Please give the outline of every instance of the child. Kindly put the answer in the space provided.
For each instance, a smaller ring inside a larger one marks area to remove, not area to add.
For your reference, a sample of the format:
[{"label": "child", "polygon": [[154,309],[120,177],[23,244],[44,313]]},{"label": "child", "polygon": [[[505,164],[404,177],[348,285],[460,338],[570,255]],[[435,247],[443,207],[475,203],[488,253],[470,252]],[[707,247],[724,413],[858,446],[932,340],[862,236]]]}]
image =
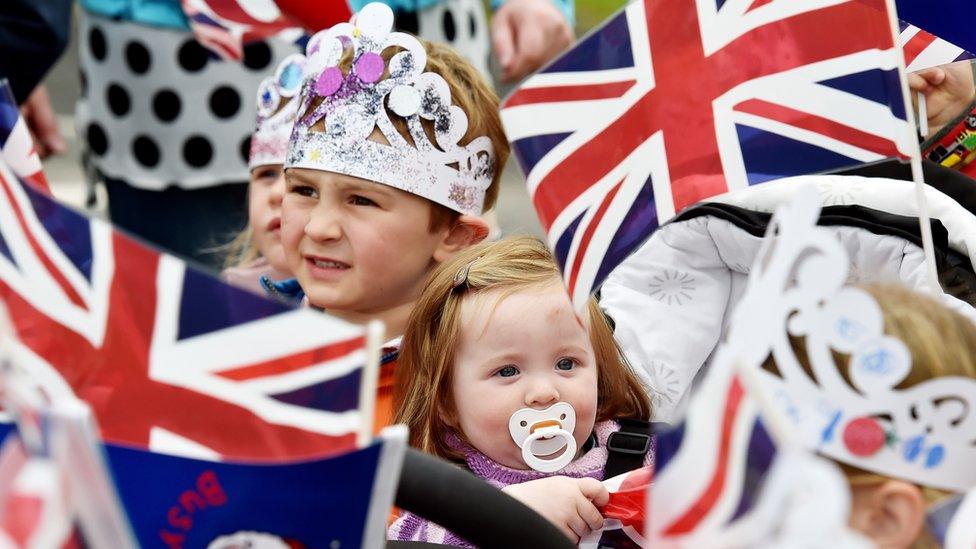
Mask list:
[{"label": "child", "polygon": [[302,90],[300,113],[289,143],[281,232],[286,261],[310,305],[355,323],[381,319],[392,341],[385,347],[376,410],[377,428],[388,424],[392,411],[392,387],[398,340],[431,271],[459,251],[486,238],[489,228],[480,215],[495,204],[500,175],[509,151],[498,113],[498,98],[476,69],[446,47],[421,42],[406,33],[392,32],[393,14],[385,4],[365,5],[351,24],[340,24],[313,37],[308,44],[309,72]]},{"label": "child", "polygon": [[[425,452],[462,464],[475,474],[527,504],[561,528],[570,537],[576,540],[604,524],[597,507],[607,502],[608,493],[601,483],[608,460],[608,440],[620,427],[616,418],[648,419],[651,411],[647,393],[621,356],[606,320],[593,299],[582,323],[574,311],[551,253],[535,238],[515,237],[463,250],[432,275],[413,312],[403,340],[396,382],[395,421],[409,426],[411,444]],[[389,532],[391,539],[433,541],[455,545],[465,543],[450,533],[407,512],[396,521]],[[527,432],[552,426],[555,421],[563,431],[564,451],[551,445],[553,439],[534,442]],[[643,435],[645,453],[633,468],[650,463],[649,436]],[[541,443],[541,452],[531,449]]]},{"label": "child", "polygon": [[291,99],[298,93],[302,84],[306,59],[304,55],[294,54],[281,61],[274,76],[266,78],[258,87],[256,128],[252,136],[249,157],[250,179],[248,190],[248,227],[232,242],[223,276],[228,282],[260,292],[263,291],[262,280],[281,280],[291,276],[286,263],[280,237],[281,217],[281,205],[285,187],[283,166],[287,150],[289,137],[297,114],[299,102]]},{"label": "child", "polygon": [[[934,379],[949,376],[976,379],[976,326],[968,319],[931,298],[896,285],[873,285],[865,288],[875,299],[883,312],[885,333],[902,341],[908,348],[912,360],[911,371],[899,387],[906,389]],[[924,482],[924,471],[913,481],[903,480],[874,471],[841,464],[851,484],[852,496],[851,526],[860,531],[879,547],[939,547],[925,528],[926,512],[952,493],[934,488]],[[976,412],[969,401],[962,417],[953,419],[960,425],[970,422]],[[973,397],[973,390],[959,386],[957,398]],[[892,443],[904,445],[908,442],[906,433],[898,433],[902,438]],[[972,440],[976,433],[960,434]]]},{"label": "child", "polygon": [[485,238],[488,225],[479,217],[496,199],[500,171],[509,152],[498,114],[498,98],[478,72],[452,50],[392,31],[393,15],[387,6],[375,3],[365,6],[352,24],[340,24],[313,37],[308,46],[310,65],[314,67],[303,90],[299,117],[289,145],[281,234],[287,261],[310,304],[358,324],[375,318],[383,321],[389,336],[399,336],[431,270],[460,250]]}]

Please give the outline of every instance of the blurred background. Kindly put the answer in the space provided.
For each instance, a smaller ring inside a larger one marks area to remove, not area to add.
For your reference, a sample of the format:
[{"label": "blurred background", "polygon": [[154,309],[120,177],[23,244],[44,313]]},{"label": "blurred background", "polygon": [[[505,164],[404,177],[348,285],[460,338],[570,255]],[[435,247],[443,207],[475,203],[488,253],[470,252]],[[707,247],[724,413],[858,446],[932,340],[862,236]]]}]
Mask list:
[{"label": "blurred background", "polygon": [[[84,173],[81,163],[81,146],[77,136],[74,117],[75,103],[79,97],[78,36],[76,21],[72,29],[71,42],[66,53],[50,73],[45,81],[54,108],[58,115],[59,127],[68,145],[67,153],[44,160],[44,168],[55,195],[78,208],[84,208],[87,191]],[[525,189],[523,176],[513,156],[505,171],[497,210],[499,223],[505,233],[528,233],[542,237],[542,231]],[[624,0],[575,0],[577,18],[576,33],[579,38],[626,4]],[[98,199],[92,211],[98,215],[104,215],[106,200],[103,190],[96,187]],[[499,93],[503,96],[509,92],[510,87],[498,87]]]}]

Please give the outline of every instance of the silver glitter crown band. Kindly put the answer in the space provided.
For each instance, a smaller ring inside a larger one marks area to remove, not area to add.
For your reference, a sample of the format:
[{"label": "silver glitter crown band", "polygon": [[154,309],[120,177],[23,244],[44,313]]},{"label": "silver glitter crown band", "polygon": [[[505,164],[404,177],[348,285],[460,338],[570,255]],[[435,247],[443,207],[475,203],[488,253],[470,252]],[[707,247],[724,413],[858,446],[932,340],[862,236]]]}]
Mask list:
[{"label": "silver glitter crown band", "polygon": [[279,64],[273,77],[265,78],[258,87],[257,98],[257,116],[256,127],[252,137],[248,164],[250,169],[264,165],[285,164],[289,139],[298,113],[299,101],[293,98],[300,91],[304,80],[307,61],[304,55],[296,53],[288,56]]},{"label": "silver glitter crown band", "polygon": [[[386,4],[372,3],[364,7],[351,23],[343,23],[314,35],[307,47],[308,66],[302,92],[300,112],[306,113],[295,122],[285,166],[329,171],[382,183],[423,197],[461,213],[476,215],[482,214],[485,194],[495,174],[495,157],[490,138],[482,135],[464,146],[457,144],[469,127],[464,110],[452,104],[449,85],[441,76],[424,70],[427,58],[423,45],[414,36],[393,31],[393,12]],[[395,128],[386,108],[406,121],[411,143]],[[349,47],[353,50],[351,67],[345,75],[339,65]],[[381,55],[384,50],[395,47],[401,49],[386,63]],[[433,143],[424,129],[423,120],[432,122],[435,138]],[[376,129],[381,133],[386,144],[370,139]],[[324,132],[315,127],[324,119]],[[316,100],[322,101],[312,109]]]}]

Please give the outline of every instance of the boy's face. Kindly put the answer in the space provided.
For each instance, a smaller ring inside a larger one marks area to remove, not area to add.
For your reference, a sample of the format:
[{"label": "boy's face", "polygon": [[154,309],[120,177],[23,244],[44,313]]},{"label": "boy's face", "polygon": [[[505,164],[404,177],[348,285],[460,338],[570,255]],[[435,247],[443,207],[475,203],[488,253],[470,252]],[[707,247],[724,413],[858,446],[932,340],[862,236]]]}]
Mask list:
[{"label": "boy's face", "polygon": [[287,171],[285,196],[283,204],[281,237],[288,267],[298,280],[312,305],[331,311],[374,316],[416,300],[434,263],[433,256],[447,231],[428,231],[431,209],[428,200],[395,188],[354,177],[316,170],[294,168]]},{"label": "boy's face", "polygon": [[249,223],[252,230],[252,238],[261,255],[266,258],[272,267],[280,272],[287,272],[288,270],[281,242],[280,230],[281,226],[281,208],[285,185],[283,167],[279,164],[258,166],[251,170],[249,192]]}]

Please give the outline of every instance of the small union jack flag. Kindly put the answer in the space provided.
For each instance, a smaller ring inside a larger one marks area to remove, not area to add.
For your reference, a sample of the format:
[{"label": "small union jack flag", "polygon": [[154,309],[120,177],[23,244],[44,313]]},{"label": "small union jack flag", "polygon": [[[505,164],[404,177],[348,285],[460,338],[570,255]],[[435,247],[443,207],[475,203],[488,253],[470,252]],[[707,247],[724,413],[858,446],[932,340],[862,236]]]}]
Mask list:
[{"label": "small union jack flag", "polygon": [[899,42],[905,53],[905,60],[908,72],[914,72],[963,60],[973,59],[976,55],[948,41],[938,37],[906,22],[900,21],[900,32]]},{"label": "small union jack flag", "polygon": [[895,41],[896,22],[885,0],[637,0],[518,89],[503,103],[502,118],[514,151],[526,175],[528,189],[576,304],[582,303],[615,267],[638,247],[657,226],[691,204],[714,195],[777,178],[825,171],[893,157],[917,155],[917,144],[908,118],[902,54]]},{"label": "small union jack flag", "polygon": [[928,513],[926,520],[928,532],[939,542],[940,546],[946,549],[971,549],[976,546],[976,488],[966,493],[951,498],[940,503]]},{"label": "small union jack flag", "polygon": [[[255,41],[276,37],[291,42],[301,40],[305,35],[304,27],[310,24],[321,25],[326,28],[340,22],[348,21],[352,14],[346,0],[330,0],[324,3],[310,2],[301,3],[267,0],[182,0],[182,6],[197,40],[224,59],[238,61],[243,58],[243,45]],[[312,18],[303,12],[292,14],[283,13],[279,7],[303,8],[307,11],[315,11]]]},{"label": "small union jack flag", "polygon": [[367,352],[367,330],[307,309],[294,309],[228,285],[176,258],[152,249],[113,229],[108,223],[80,215],[20,180],[0,161],[0,301],[6,305],[24,356],[58,388],[66,387],[92,407],[104,441],[209,458],[261,459],[318,456],[350,450],[370,440],[379,351]]},{"label": "small union jack flag", "polygon": [[599,549],[603,548],[626,549],[638,549],[645,546],[644,529],[647,518],[647,509],[646,500],[653,476],[653,466],[649,465],[603,481],[610,494],[608,503],[600,510],[606,519],[605,526],[600,530],[592,533],[581,540],[579,545],[580,549]]},{"label": "small union jack flag", "polygon": [[898,15],[901,19],[930,33],[971,52],[976,52],[976,28],[972,24],[971,16],[973,5],[970,0],[894,0]]},{"label": "small union jack flag", "polygon": [[29,181],[34,185],[47,191],[48,185],[32,137],[22,116],[7,80],[3,78],[0,82],[0,155],[17,176]]}]

